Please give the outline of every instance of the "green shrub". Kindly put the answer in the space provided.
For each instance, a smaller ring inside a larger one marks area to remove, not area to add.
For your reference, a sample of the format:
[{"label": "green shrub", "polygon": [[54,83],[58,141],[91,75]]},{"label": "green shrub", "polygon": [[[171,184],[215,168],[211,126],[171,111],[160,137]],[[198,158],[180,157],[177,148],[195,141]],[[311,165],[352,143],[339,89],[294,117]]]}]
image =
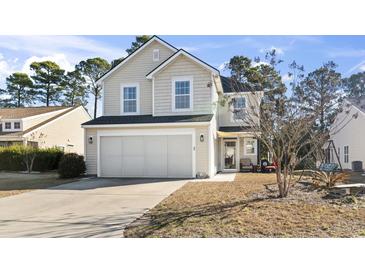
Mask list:
[{"label": "green shrub", "polygon": [[22,171],[26,170],[26,166],[24,160],[25,154],[30,152],[35,153],[35,157],[33,165],[33,171],[41,171],[54,170],[58,168],[58,164],[61,158],[64,153],[60,149],[56,148],[35,148],[18,145],[14,146],[6,147],[0,147],[0,170],[13,171]]},{"label": "green shrub", "polygon": [[75,153],[71,153],[63,155],[59,163],[58,172],[61,178],[72,178],[77,177],[85,173],[86,169],[85,160],[84,162],[84,157]]}]

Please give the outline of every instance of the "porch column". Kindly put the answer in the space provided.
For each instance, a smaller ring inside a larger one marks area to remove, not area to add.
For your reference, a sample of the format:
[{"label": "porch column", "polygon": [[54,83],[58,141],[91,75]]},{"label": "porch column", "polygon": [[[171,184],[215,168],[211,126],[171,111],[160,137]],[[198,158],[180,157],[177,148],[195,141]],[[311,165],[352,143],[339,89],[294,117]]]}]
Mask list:
[{"label": "porch column", "polygon": [[257,153],[257,165],[261,166],[261,162],[260,159],[261,161],[260,156],[260,142],[258,138],[257,140],[257,151],[256,149]]}]

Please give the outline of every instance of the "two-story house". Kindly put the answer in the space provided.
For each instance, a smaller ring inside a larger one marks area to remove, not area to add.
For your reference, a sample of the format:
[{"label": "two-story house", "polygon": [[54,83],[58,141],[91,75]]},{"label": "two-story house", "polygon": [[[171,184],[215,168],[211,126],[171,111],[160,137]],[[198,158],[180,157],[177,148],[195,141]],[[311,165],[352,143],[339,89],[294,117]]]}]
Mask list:
[{"label": "two-story house", "polygon": [[76,107],[54,106],[48,107],[32,107],[6,108],[0,109],[0,146],[21,145],[29,145],[42,148],[52,147],[56,147],[60,148],[66,152],[75,152],[80,154],[84,154],[84,131],[80,126],[80,124],[90,120],[90,116],[82,106]]},{"label": "two-story house", "polygon": [[356,98],[346,98],[343,103],[342,110],[337,114],[333,123],[330,128],[330,140],[333,144],[326,144],[325,148],[328,148],[326,160],[328,162],[340,164],[343,169],[353,169],[352,163],[355,161],[361,161],[364,169],[365,165],[365,146],[363,137],[365,133],[365,96]]},{"label": "two-story house", "polygon": [[[243,109],[249,107],[251,93],[243,92],[240,97],[231,88],[228,78],[222,77],[217,69],[182,49],[178,49],[156,36],[153,37],[98,80],[103,88],[102,106],[103,112],[102,116],[83,124],[85,134],[87,173],[103,177],[162,177],[176,178],[180,177],[193,178],[198,174],[212,176],[220,171],[238,171],[240,167],[240,159],[250,159],[254,165],[258,162],[258,144],[249,128],[242,126],[242,122],[235,119],[235,108]],[[224,96],[237,97],[233,105],[222,105],[217,102]]]}]

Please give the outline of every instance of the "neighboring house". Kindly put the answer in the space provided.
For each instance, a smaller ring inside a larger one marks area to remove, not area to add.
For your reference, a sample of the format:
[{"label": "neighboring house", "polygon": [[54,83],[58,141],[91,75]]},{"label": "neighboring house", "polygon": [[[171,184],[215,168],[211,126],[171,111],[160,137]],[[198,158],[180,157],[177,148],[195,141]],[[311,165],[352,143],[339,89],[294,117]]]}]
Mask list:
[{"label": "neighboring house", "polygon": [[[236,108],[235,112],[249,107],[253,100],[260,101],[251,93],[243,92],[238,95],[231,89],[230,80],[220,75],[218,70],[182,49],[178,49],[154,35],[151,39],[100,78],[98,82],[103,86],[102,106],[103,110],[102,116],[83,124],[85,131],[87,173],[105,177],[194,177],[198,174],[211,176],[220,171],[239,171],[241,159],[257,164],[258,160],[258,142],[248,127],[242,127],[242,121],[237,121],[230,108]],[[223,97],[236,98],[233,106],[218,104]]]},{"label": "neighboring house", "polygon": [[365,162],[365,138],[364,140],[365,132],[365,96],[358,98],[349,98],[344,100],[342,111],[338,113],[333,124],[331,125],[330,134],[330,140],[333,141],[334,148],[330,145],[329,155],[327,155],[327,161],[335,163],[339,163],[338,162],[334,149],[336,149],[337,154],[343,169],[352,169],[352,161],[362,161],[364,168]]},{"label": "neighboring house", "polygon": [[13,108],[6,108],[0,109],[0,146],[7,146],[17,144],[31,145],[38,147],[57,147],[61,148],[66,152],[75,152],[80,154],[84,154],[84,139],[83,130],[81,124],[91,119],[83,106],[75,107],[70,107],[53,106],[49,107],[35,107]]}]

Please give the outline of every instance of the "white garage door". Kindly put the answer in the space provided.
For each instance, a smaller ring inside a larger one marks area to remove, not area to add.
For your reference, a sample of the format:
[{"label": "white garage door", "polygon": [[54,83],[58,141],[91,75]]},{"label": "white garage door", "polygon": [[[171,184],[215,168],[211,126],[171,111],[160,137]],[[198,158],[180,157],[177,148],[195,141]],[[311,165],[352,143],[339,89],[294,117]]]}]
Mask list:
[{"label": "white garage door", "polygon": [[154,177],[185,178],[192,177],[192,135],[177,135],[149,136],[124,136],[112,137],[110,136],[100,137],[100,175],[103,177]]}]

